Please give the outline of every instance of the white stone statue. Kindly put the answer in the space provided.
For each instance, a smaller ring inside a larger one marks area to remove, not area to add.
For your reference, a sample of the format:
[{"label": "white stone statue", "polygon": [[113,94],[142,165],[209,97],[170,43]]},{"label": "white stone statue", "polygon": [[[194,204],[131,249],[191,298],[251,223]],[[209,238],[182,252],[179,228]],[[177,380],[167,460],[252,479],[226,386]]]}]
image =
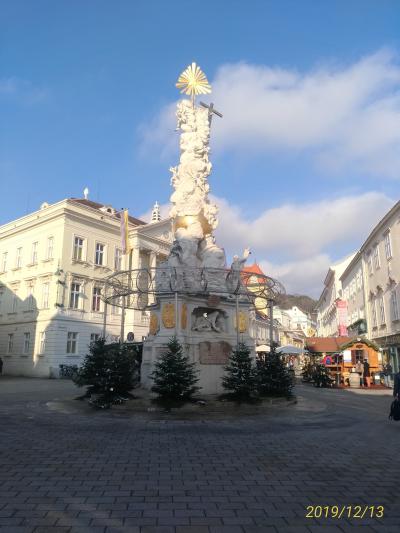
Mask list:
[{"label": "white stone statue", "polygon": [[243,253],[242,258],[238,258],[240,257],[236,255],[234,255],[232,264],[231,265],[231,270],[234,271],[238,271],[240,272],[243,268],[245,263],[251,252],[250,248],[246,248]]},{"label": "white stone statue", "polygon": [[192,327],[192,331],[214,331],[219,333],[224,331],[224,320],[222,312],[218,310],[214,310],[210,312],[205,312],[197,316],[196,316],[194,324]]},{"label": "white stone statue", "polygon": [[202,265],[208,268],[224,269],[226,266],[226,259],[224,250],[216,245],[215,238],[214,236],[209,234],[205,236],[205,238],[201,240],[198,250],[198,256]]},{"label": "white stone statue", "polygon": [[231,292],[236,292],[240,289],[241,283],[241,271],[243,270],[245,263],[247,259],[251,253],[250,248],[246,248],[243,253],[242,257],[235,255],[232,262],[230,272],[227,278],[227,286]]},{"label": "white stone statue", "polygon": [[[172,207],[169,214],[175,221],[175,242],[168,260],[168,264],[173,267],[218,268],[225,268],[226,264],[224,250],[216,245],[213,233],[218,223],[217,215],[219,210],[216,205],[211,203],[209,199],[209,190],[208,177],[213,166],[209,160],[209,145],[211,118],[212,113],[222,116],[210,106],[196,106],[194,96],[197,89],[201,92],[201,87],[196,89],[191,90],[185,93],[193,95],[191,99],[180,100],[177,105],[177,128],[180,133],[180,159],[178,165],[170,168],[171,176],[171,184],[174,190],[171,196]],[[181,86],[185,89],[190,86],[182,81]]]}]

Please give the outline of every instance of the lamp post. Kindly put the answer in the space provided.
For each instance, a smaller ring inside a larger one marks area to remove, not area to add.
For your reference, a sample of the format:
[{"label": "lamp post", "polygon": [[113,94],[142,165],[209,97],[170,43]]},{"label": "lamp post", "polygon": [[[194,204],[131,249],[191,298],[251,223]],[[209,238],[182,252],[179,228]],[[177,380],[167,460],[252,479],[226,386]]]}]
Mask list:
[{"label": "lamp post", "polygon": [[270,347],[270,353],[274,352],[275,348],[275,345],[273,337],[273,307],[274,303],[272,299],[269,299],[268,301],[269,317],[270,321],[269,326]]}]

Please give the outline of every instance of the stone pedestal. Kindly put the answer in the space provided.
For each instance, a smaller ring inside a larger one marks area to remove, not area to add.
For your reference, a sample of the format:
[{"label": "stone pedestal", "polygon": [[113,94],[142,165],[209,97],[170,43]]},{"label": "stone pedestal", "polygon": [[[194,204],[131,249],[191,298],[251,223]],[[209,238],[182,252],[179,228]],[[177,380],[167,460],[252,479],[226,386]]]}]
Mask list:
[{"label": "stone pedestal", "polygon": [[[150,333],[143,346],[143,356],[141,372],[143,386],[149,389],[152,385],[152,381],[149,376],[153,370],[155,361],[164,350],[169,339],[175,335],[182,344],[190,361],[195,362],[199,371],[199,380],[198,384],[201,388],[200,394],[211,394],[223,392],[221,381],[224,372],[224,368],[233,349],[237,343],[236,320],[236,301],[225,296],[203,296],[179,295],[176,313],[176,303],[174,297],[162,296],[158,298],[157,304],[151,307]],[[254,341],[250,338],[248,330],[249,318],[249,304],[242,301],[239,305],[239,324],[240,342],[246,343],[252,351],[255,358]]]}]

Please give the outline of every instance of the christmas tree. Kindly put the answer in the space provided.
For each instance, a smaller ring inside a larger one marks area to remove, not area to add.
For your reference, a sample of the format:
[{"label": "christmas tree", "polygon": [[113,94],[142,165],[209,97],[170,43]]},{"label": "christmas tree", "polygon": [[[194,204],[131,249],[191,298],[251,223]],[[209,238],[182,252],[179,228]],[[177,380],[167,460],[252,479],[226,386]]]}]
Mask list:
[{"label": "christmas tree", "polygon": [[305,382],[309,382],[313,381],[313,377],[315,372],[315,363],[311,361],[307,361],[304,365],[302,371],[302,381]]},{"label": "christmas tree", "polygon": [[87,386],[85,397],[88,397],[93,405],[104,408],[116,403],[120,403],[129,397],[129,392],[137,385],[139,378],[139,370],[140,366],[139,355],[136,350],[127,345],[117,343],[107,344],[104,339],[100,339],[90,344],[89,352],[86,356],[82,365],[73,379],[76,385],[80,386]]},{"label": "christmas tree", "polygon": [[226,375],[223,377],[222,384],[224,388],[229,391],[229,396],[237,400],[249,401],[257,396],[257,385],[256,374],[252,359],[250,356],[250,350],[245,343],[239,343],[237,347],[233,352],[229,359],[228,365],[225,368]]},{"label": "christmas tree", "polygon": [[179,404],[189,400],[193,394],[197,392],[200,388],[195,385],[198,381],[195,363],[190,363],[188,358],[183,352],[183,347],[175,336],[167,343],[167,350],[163,353],[155,364],[155,368],[151,375],[154,382],[151,390],[158,394],[158,401],[164,405]]},{"label": "christmas tree", "polygon": [[334,381],[330,376],[327,368],[322,364],[317,364],[314,369],[313,378],[314,386],[319,387],[331,387]]},{"label": "christmas tree", "polygon": [[294,385],[291,373],[278,353],[274,349],[263,359],[259,358],[256,363],[258,383],[258,391],[261,396],[279,396],[288,397],[292,396],[292,390]]}]

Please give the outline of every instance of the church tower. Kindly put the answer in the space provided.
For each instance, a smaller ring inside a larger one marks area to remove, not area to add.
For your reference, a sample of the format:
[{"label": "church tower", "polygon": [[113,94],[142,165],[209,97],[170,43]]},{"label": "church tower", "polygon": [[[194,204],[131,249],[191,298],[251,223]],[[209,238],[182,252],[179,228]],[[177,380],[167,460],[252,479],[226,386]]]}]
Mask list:
[{"label": "church tower", "polygon": [[159,205],[157,201],[156,201],[154,205],[152,210],[151,223],[155,223],[161,221],[161,217]]}]

